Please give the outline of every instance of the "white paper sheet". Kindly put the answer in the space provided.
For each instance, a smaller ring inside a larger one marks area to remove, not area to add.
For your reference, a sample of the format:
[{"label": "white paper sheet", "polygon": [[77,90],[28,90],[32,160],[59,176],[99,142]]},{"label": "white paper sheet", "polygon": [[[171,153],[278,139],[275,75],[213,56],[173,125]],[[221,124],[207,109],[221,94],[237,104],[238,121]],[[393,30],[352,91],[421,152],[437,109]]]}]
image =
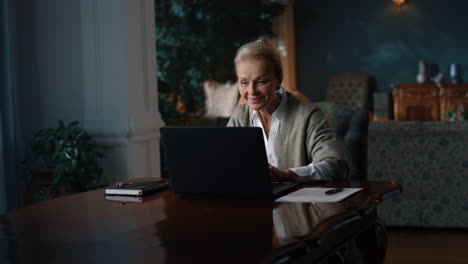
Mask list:
[{"label": "white paper sheet", "polygon": [[363,189],[364,188],[343,188],[343,191],[330,195],[325,194],[326,191],[336,188],[326,188],[314,187],[312,188],[303,188],[291,193],[281,197],[276,200],[278,202],[339,202],[345,199],[355,193]]}]

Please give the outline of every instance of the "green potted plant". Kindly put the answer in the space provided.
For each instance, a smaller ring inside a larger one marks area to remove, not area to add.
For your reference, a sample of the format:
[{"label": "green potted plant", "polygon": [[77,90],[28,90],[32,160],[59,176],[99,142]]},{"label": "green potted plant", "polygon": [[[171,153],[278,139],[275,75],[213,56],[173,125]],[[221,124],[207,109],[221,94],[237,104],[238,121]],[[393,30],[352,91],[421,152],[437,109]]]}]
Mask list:
[{"label": "green potted plant", "polygon": [[[62,121],[58,121],[59,125],[56,129],[44,129],[37,132],[28,146],[25,162],[30,167],[36,167],[35,171],[41,174],[51,171],[52,183],[60,191],[60,194],[68,194],[87,191],[101,187],[99,181],[102,174],[102,169],[100,165],[100,159],[104,156],[97,151],[97,147],[91,136],[84,130],[78,127],[79,122],[75,121],[65,125]],[[47,169],[37,169],[39,166]]]},{"label": "green potted plant", "polygon": [[447,112],[446,115],[447,115],[447,119],[451,121],[468,120],[468,106],[461,104],[459,105],[458,105],[453,109],[452,110]]},{"label": "green potted plant", "polygon": [[236,80],[234,69],[233,59],[238,48],[243,44],[256,39],[260,36],[274,36],[273,30],[272,19],[282,14],[286,7],[278,1],[249,0],[233,1],[220,1],[204,0],[194,1],[172,0],[159,0],[155,2],[156,19],[157,71],[159,99],[159,106],[162,117],[166,122],[186,117],[179,112],[178,105],[182,105],[182,111],[198,116],[202,115],[204,99],[202,84],[204,80],[214,80],[223,82]]}]

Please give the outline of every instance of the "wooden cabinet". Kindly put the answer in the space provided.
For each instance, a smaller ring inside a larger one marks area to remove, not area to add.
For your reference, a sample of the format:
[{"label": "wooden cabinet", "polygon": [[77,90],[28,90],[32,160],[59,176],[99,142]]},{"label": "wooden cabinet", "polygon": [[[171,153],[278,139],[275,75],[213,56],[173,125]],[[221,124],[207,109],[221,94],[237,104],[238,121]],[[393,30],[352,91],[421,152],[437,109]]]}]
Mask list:
[{"label": "wooden cabinet", "polygon": [[423,84],[395,84],[391,85],[393,90],[394,112],[394,119],[400,121],[410,120],[429,121],[446,120],[446,113],[460,104],[464,104],[468,105],[468,84],[444,84],[440,87],[430,83]]},{"label": "wooden cabinet", "polygon": [[433,84],[392,84],[393,91],[394,109],[394,118],[399,121],[410,120],[419,120],[421,121],[440,120],[440,92],[438,87]]}]

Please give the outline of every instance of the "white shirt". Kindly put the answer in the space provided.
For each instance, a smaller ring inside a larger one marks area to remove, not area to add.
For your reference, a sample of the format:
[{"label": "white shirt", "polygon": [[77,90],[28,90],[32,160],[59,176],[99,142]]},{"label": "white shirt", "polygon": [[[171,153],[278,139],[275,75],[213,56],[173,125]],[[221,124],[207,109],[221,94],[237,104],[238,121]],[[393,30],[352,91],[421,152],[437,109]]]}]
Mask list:
[{"label": "white shirt", "polygon": [[[282,142],[277,142],[278,135],[284,116],[285,107],[286,103],[285,96],[281,96],[281,100],[277,108],[273,113],[271,117],[271,122],[269,135],[268,139],[258,115],[258,111],[254,110],[251,122],[251,126],[258,127],[262,129],[267,156],[269,164],[276,167],[278,166],[278,154],[276,151],[276,146]],[[315,163],[311,163],[306,166],[294,168],[288,168],[290,169],[300,176],[300,181],[321,180],[325,180],[329,181],[333,180],[333,167],[327,160]],[[284,94],[282,87],[277,93]]]}]

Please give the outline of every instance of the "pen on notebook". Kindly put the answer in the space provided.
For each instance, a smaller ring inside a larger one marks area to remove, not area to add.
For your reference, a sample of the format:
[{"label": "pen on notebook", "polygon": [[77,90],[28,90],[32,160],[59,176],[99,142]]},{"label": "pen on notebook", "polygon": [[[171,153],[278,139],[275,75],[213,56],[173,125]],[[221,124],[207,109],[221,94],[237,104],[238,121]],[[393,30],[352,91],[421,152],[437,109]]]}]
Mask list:
[{"label": "pen on notebook", "polygon": [[328,195],[332,195],[337,193],[343,191],[343,188],[335,188],[333,189],[332,189],[325,191],[325,194]]}]

